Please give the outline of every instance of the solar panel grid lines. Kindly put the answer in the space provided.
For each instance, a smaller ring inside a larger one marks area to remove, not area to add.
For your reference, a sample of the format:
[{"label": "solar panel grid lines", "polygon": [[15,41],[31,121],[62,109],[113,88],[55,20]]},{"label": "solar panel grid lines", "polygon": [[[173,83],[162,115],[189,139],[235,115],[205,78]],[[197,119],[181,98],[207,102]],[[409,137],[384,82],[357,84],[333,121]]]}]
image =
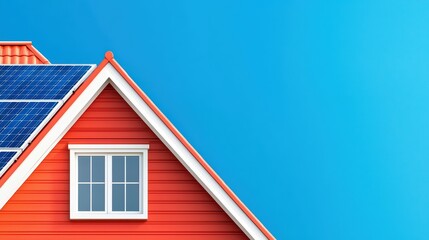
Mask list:
[{"label": "solar panel grid lines", "polygon": [[0,102],[0,147],[21,147],[35,129],[46,117],[56,105],[58,103],[52,102]]},{"label": "solar panel grid lines", "polygon": [[[36,65],[2,65],[0,64],[0,178],[4,173],[55,114],[63,104],[73,93],[94,69],[96,65],[82,64]],[[2,152],[10,152],[8,155]]]},{"label": "solar panel grid lines", "polygon": [[93,65],[46,65],[42,66],[26,65],[13,66],[7,65],[0,65],[0,99],[54,99],[61,100],[92,66]]},{"label": "solar panel grid lines", "polygon": [[12,164],[12,161],[16,159],[20,152],[21,151],[0,151],[0,177],[7,169],[9,167],[7,166]]}]

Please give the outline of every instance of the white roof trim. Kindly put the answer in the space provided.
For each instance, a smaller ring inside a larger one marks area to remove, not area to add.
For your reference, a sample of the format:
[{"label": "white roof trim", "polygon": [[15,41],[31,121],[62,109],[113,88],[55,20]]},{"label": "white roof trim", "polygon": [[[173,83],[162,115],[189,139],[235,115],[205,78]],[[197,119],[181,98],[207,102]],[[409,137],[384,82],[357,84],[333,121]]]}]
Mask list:
[{"label": "white roof trim", "polygon": [[263,233],[204,168],[199,162],[187,149],[182,143],[147,104],[143,100],[138,94],[116,70],[109,62],[99,73],[70,107],[21,164],[15,171],[6,181],[0,189],[0,210],[43,160],[46,156],[56,145],[96,98],[106,85],[110,83],[142,119],[196,179],[223,209],[243,231],[250,239],[268,239]]},{"label": "white roof trim", "polygon": [[25,45],[26,44],[32,44],[32,41],[0,41],[0,44],[14,43],[17,44],[17,43]]}]

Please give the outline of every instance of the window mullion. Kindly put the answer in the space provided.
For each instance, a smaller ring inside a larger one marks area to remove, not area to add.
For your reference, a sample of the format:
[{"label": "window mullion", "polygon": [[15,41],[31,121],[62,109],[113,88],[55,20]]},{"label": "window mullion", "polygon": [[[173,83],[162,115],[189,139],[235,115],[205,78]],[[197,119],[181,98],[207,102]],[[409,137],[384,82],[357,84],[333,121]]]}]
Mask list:
[{"label": "window mullion", "polygon": [[139,192],[139,211],[141,212],[143,210],[142,207],[143,197],[142,190],[143,185],[142,176],[143,178],[142,170],[144,166],[143,165],[143,155],[140,155],[139,160]]},{"label": "window mullion", "polygon": [[127,156],[124,155],[124,210],[126,213],[127,209],[127,183],[126,185],[127,177],[127,170],[126,172],[127,166]]},{"label": "window mullion", "polygon": [[112,172],[112,155],[106,155],[107,164],[107,171],[106,175],[107,179],[106,186],[107,184],[107,190],[106,199],[107,205],[106,203],[107,208],[107,212],[110,213],[112,212]]},{"label": "window mullion", "polygon": [[89,182],[90,182],[89,186],[90,194],[90,202],[89,200],[90,206],[90,212],[92,212],[92,156],[90,156],[90,177]]}]

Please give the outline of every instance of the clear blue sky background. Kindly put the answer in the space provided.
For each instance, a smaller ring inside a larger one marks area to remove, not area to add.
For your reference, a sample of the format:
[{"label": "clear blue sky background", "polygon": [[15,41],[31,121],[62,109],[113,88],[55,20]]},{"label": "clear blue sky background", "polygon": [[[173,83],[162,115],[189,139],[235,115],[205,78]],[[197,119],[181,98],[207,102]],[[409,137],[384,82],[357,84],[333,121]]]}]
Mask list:
[{"label": "clear blue sky background", "polygon": [[257,1],[192,1],[134,1],[39,1],[2,1],[0,5],[2,22],[0,40],[29,40],[54,63],[100,63],[106,50],[113,50],[117,60],[245,203],[278,239],[320,239],[333,240],[356,239],[429,239],[429,4],[422,1]]}]

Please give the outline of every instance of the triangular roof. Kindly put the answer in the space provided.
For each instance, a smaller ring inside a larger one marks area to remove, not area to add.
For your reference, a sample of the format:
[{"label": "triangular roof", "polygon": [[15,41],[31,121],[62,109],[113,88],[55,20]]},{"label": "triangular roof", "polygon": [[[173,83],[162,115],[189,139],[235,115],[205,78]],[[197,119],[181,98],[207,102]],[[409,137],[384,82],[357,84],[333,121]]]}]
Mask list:
[{"label": "triangular roof", "polygon": [[107,84],[111,84],[125,100],[170,150],[185,167],[244,232],[250,239],[275,239],[270,233],[239,199],[172,124],[128,75],[116,61],[111,52],[107,52],[104,59],[62,107],[40,133],[34,139],[32,143],[20,156],[17,161],[4,176],[0,181],[0,210],[43,160],[44,158],[104,88]]},{"label": "triangular roof", "polygon": [[33,46],[31,41],[21,41],[17,42],[9,41],[7,42],[0,42],[0,64],[49,64],[49,61]]}]

